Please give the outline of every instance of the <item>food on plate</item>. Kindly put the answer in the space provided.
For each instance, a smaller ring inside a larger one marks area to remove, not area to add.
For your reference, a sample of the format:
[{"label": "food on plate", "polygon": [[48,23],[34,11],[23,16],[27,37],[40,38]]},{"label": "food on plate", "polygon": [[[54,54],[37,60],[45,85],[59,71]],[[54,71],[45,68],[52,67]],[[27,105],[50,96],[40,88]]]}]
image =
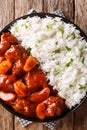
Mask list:
[{"label": "food on plate", "polygon": [[14,100],[16,97],[16,95],[12,93],[6,93],[2,91],[0,91],[0,98],[4,101],[9,102],[14,101]]},{"label": "food on plate", "polygon": [[29,71],[33,69],[36,65],[37,63],[38,65],[37,59],[35,57],[29,56],[28,59],[27,59],[25,64],[23,68],[25,72],[26,71]]},{"label": "food on plate", "polygon": [[10,64],[12,63],[6,60],[5,60],[1,62],[0,65],[0,74],[4,74],[5,73],[10,69],[12,65]]},{"label": "food on plate", "polygon": [[68,107],[70,109],[80,102],[86,94],[87,90],[87,42],[84,38],[80,36],[80,33],[72,24],[66,23],[59,17],[51,18],[52,17],[41,18],[36,16],[34,17],[28,17],[24,19],[17,20],[17,22],[13,24],[8,32],[3,32],[1,36],[0,47],[0,97],[5,103],[11,107],[17,112],[25,116],[32,117],[36,117],[42,120],[56,116],[60,116]]},{"label": "food on plate", "polygon": [[[51,115],[45,115],[44,118],[41,118],[41,112],[40,114],[41,109],[39,109],[40,107],[39,108],[40,103],[46,102],[49,104],[47,101],[50,97],[52,97],[54,100],[54,96],[51,95],[52,91],[53,91],[52,86],[50,90],[50,85],[48,85],[48,80],[47,82],[46,76],[43,72],[39,67],[39,63],[37,59],[28,53],[27,52],[21,45],[18,41],[16,42],[18,43],[14,44],[15,40],[14,38],[14,42],[10,43],[12,41],[8,41],[8,45],[9,43],[10,45],[8,48],[9,49],[4,50],[4,53],[2,57],[3,48],[1,51],[2,51],[0,57],[1,55],[0,72],[0,97],[5,103],[11,107],[17,112],[18,112],[23,115],[28,116],[37,117],[42,120],[48,117],[52,117],[55,116],[55,112]],[[64,109],[63,108],[65,108],[65,102],[63,98],[59,97],[57,100],[57,102],[61,102],[61,99],[64,103],[61,107],[61,104],[58,105],[62,108],[61,109],[61,112],[63,112]],[[51,104],[53,107],[56,102],[55,100],[52,101],[53,105]],[[6,43],[7,41],[8,39],[5,36],[3,39],[3,42],[5,38]],[[57,111],[58,108],[56,104],[55,107],[55,111]],[[13,37],[13,35],[9,33],[9,37]],[[8,33],[4,33],[0,36],[4,35],[8,34]],[[58,112],[58,117],[61,113],[60,112]],[[59,96],[57,95],[59,94],[55,95],[55,98]],[[47,107],[50,109],[50,106]],[[51,90],[51,93],[50,92]]]},{"label": "food on plate", "polygon": [[19,80],[17,81],[12,85],[14,86],[14,90],[18,96],[19,97],[26,97],[30,95],[31,94],[27,91],[29,91],[27,87],[22,81]]},{"label": "food on plate", "polygon": [[11,37],[9,32],[6,33],[3,33],[1,36],[1,37],[0,41],[1,39],[0,44],[0,55],[3,55],[5,51],[9,48],[11,44],[16,44],[17,43],[17,39],[12,35]]},{"label": "food on plate", "polygon": [[50,93],[50,89],[47,87],[45,88],[44,88],[38,92],[36,92],[32,94],[31,93],[30,99],[32,102],[36,102],[39,103],[43,101],[49,97]]},{"label": "food on plate", "polygon": [[50,96],[48,99],[42,102],[38,105],[36,109],[37,117],[41,119],[42,120],[46,117],[60,116],[64,109],[65,109],[64,100],[62,100],[62,98],[58,96]]}]

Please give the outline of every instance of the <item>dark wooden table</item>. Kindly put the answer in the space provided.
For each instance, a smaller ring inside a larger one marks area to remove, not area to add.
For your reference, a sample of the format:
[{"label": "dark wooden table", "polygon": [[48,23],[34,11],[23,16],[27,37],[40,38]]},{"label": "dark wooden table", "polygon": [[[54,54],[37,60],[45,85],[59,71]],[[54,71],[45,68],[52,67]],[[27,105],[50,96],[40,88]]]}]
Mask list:
[{"label": "dark wooden table", "polygon": [[[59,8],[62,10],[65,15],[66,16],[75,23],[87,34],[87,0],[0,0],[0,30],[6,25],[10,22],[16,18],[21,16],[27,13],[31,8],[35,9],[40,12],[51,12],[58,9]],[[56,130],[87,130],[87,99],[84,104],[74,113],[73,113],[67,117],[66,117],[61,121]],[[39,123],[34,123],[27,127],[23,128],[20,124],[17,118],[11,114],[0,105],[0,130],[50,130],[41,124]]]}]

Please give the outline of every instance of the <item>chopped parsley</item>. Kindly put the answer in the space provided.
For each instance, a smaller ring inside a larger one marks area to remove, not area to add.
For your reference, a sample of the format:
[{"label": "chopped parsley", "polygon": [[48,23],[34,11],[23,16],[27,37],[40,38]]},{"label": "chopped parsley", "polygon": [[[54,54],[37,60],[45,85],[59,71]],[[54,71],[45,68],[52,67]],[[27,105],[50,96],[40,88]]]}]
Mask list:
[{"label": "chopped parsley", "polygon": [[59,60],[56,64],[56,65],[60,65],[60,64]]},{"label": "chopped parsley", "polygon": [[82,60],[82,64],[84,64],[84,60],[85,60],[83,56]]},{"label": "chopped parsley", "polygon": [[80,58],[83,54],[83,48],[80,48]]},{"label": "chopped parsley", "polygon": [[26,25],[24,25],[25,29],[28,29],[28,25],[24,24]]},{"label": "chopped parsley", "polygon": [[59,68],[55,68],[54,71],[54,76],[58,75],[60,72]]},{"label": "chopped parsley", "polygon": [[64,28],[62,27],[60,28],[59,29],[59,30],[62,34],[63,37],[64,33]]},{"label": "chopped parsley", "polygon": [[87,86],[85,85],[83,85],[79,84],[79,88],[80,90],[87,89]]},{"label": "chopped parsley", "polygon": [[67,51],[71,51],[71,47],[70,49],[67,45],[66,47]]},{"label": "chopped parsley", "polygon": [[30,55],[31,53],[31,48],[29,46],[27,49],[27,54]]},{"label": "chopped parsley", "polygon": [[58,22],[56,21],[58,20],[54,19],[54,23]]},{"label": "chopped parsley", "polygon": [[55,44],[58,45],[58,41],[56,41]]},{"label": "chopped parsley", "polygon": [[72,32],[71,36],[73,40],[77,37],[76,36],[74,32]]},{"label": "chopped parsley", "polygon": [[67,62],[65,66],[68,67],[72,64],[73,60],[72,57],[69,62]]},{"label": "chopped parsley", "polygon": [[60,48],[54,51],[56,53],[61,53],[61,52]]},{"label": "chopped parsley", "polygon": [[15,32],[18,32],[18,28],[19,30],[18,26],[15,26]]},{"label": "chopped parsley", "polygon": [[73,86],[73,84],[70,84],[69,87],[72,88]]},{"label": "chopped parsley", "polygon": [[48,31],[52,29],[52,25],[48,24],[50,25],[46,25],[46,27]]},{"label": "chopped parsley", "polygon": [[41,40],[39,39],[37,39],[37,43],[41,43]]},{"label": "chopped parsley", "polygon": [[28,18],[27,21],[28,22],[30,22]]}]

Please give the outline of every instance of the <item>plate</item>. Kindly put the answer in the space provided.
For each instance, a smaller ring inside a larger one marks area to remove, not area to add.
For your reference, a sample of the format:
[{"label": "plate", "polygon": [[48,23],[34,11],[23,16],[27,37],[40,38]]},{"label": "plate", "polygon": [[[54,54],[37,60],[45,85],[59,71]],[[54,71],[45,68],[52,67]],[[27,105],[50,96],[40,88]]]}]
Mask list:
[{"label": "plate", "polygon": [[[61,119],[66,116],[73,112],[75,112],[83,103],[87,98],[87,93],[86,96],[81,100],[80,104],[76,105],[71,109],[66,109],[58,118],[58,116],[50,118],[48,118],[43,120],[37,119],[39,118],[30,117],[26,117],[16,112],[10,107],[4,103],[5,102],[0,99],[0,105],[1,103],[4,107],[5,108],[10,112],[15,115],[21,118],[26,119],[30,121],[39,122],[46,122],[53,121]],[[4,27],[0,33],[0,37],[3,31],[4,32],[8,32],[11,26],[18,20],[22,19],[26,19],[28,17],[39,16],[41,18],[45,18],[47,16],[54,18],[56,17],[60,17],[61,19],[62,20],[67,23],[73,24],[76,28],[76,29],[80,31],[80,34],[83,38],[84,39],[87,41],[87,37],[83,31],[75,24],[68,19],[61,16],[55,15],[56,14],[44,13],[34,13],[26,15],[25,15],[15,20],[10,23],[5,27]]]}]

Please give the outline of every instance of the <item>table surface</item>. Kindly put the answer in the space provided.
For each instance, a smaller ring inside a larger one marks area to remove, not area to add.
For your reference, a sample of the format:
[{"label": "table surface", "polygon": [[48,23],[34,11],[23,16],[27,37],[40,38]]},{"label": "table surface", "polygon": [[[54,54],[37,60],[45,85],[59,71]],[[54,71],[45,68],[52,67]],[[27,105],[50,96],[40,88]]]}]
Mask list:
[{"label": "table surface", "polygon": [[[25,14],[32,8],[38,11],[39,12],[50,12],[54,11],[58,9],[61,9],[65,15],[67,17],[75,23],[87,34],[87,0],[0,0],[0,30],[6,25],[10,22],[16,18],[17,18]],[[64,119],[60,121],[60,123],[56,129],[57,130],[87,130],[87,99],[84,104],[74,113],[70,114],[69,116],[64,118]],[[0,105],[0,130],[49,130],[48,128],[39,123],[34,123],[24,128],[21,126],[17,118],[11,114]]]}]

